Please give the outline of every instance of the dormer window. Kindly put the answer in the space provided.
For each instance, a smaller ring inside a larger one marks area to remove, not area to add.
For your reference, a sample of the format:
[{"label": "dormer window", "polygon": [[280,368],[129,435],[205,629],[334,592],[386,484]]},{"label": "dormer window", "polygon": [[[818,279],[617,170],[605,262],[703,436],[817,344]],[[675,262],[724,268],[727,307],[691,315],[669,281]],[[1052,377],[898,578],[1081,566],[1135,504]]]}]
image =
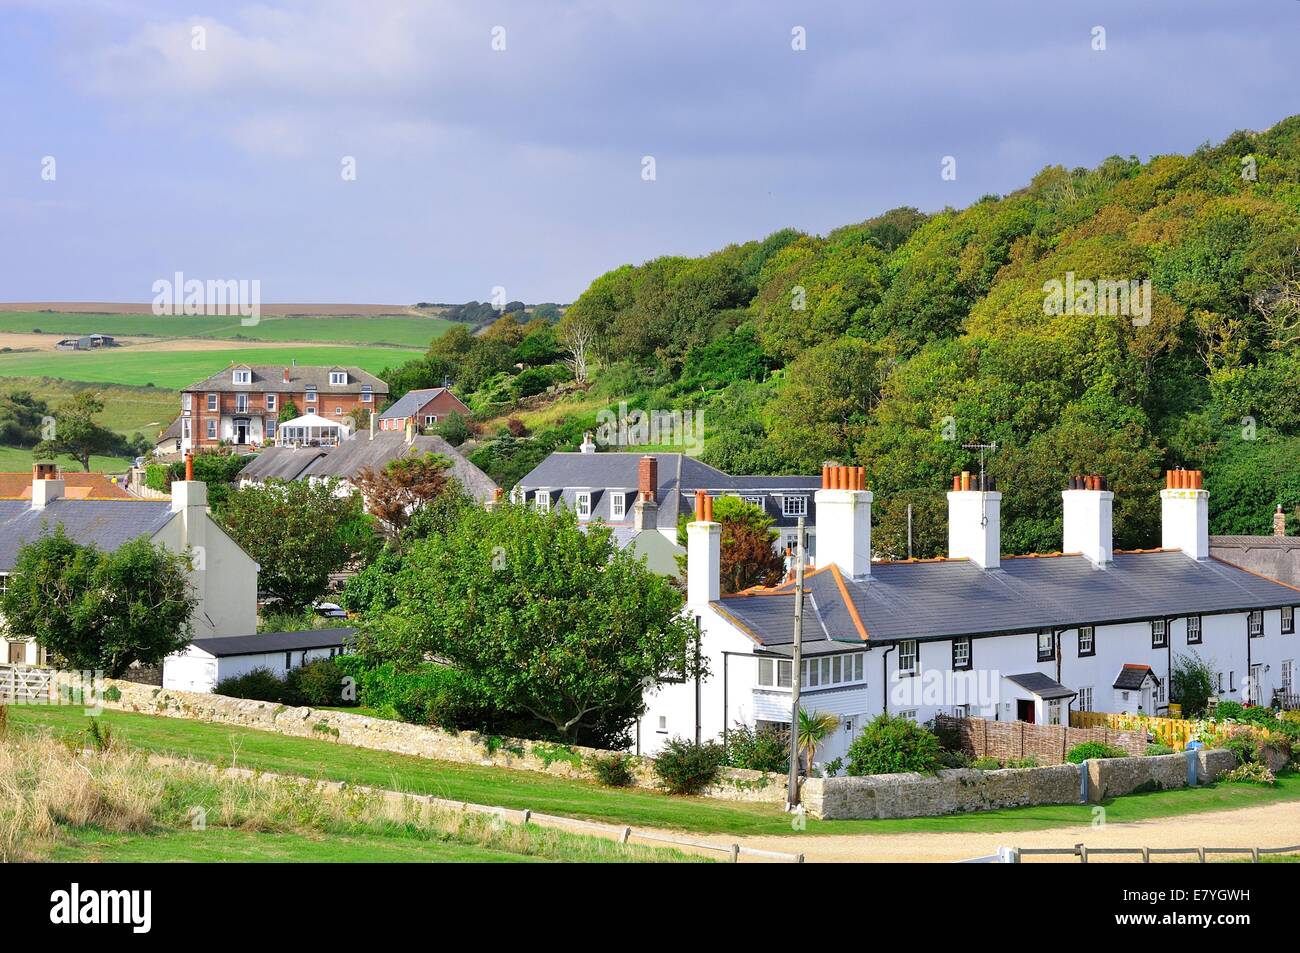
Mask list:
[{"label": "dormer window", "polygon": [[535,493],[535,506],[538,511],[545,513],[550,511],[550,496],[549,491],[543,490],[537,490]]},{"label": "dormer window", "polygon": [[305,389],[305,402],[315,404],[317,397],[317,390],[315,385],[307,385]]},{"label": "dormer window", "polygon": [[366,403],[371,403],[373,398],[373,386],[365,383],[361,388],[361,402]]},{"label": "dormer window", "polygon": [[581,520],[586,520],[590,518],[591,514],[591,495],[590,491],[581,491],[576,493],[575,498],[575,510],[577,517]]},{"label": "dormer window", "polygon": [[626,516],[626,492],[614,492],[610,494],[611,520],[623,520]]},{"label": "dormer window", "polygon": [[233,371],[233,383],[237,385],[246,385],[251,383],[251,370],[247,368],[238,368]]},{"label": "dormer window", "polygon": [[345,386],[348,382],[348,376],[346,371],[331,371],[329,381],[331,386]]},{"label": "dormer window", "polygon": [[784,496],[782,499],[782,508],[783,516],[790,517],[807,516],[808,497],[800,495],[798,496]]}]

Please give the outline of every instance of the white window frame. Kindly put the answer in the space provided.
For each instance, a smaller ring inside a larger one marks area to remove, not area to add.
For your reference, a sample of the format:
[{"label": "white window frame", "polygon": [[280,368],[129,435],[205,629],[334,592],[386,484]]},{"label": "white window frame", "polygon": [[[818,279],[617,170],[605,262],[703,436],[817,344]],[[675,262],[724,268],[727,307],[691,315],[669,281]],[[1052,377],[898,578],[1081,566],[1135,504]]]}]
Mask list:
[{"label": "white window frame", "polygon": [[789,517],[807,516],[808,510],[808,497],[805,495],[784,495],[782,498],[782,516]]},{"label": "white window frame", "polygon": [[[901,640],[898,644],[898,673],[900,677],[909,677],[917,675],[919,670],[919,644],[917,640]],[[911,663],[905,666],[905,660]]]},{"label": "white window frame", "polygon": [[193,418],[186,417],[182,419],[182,439],[187,440],[191,439],[192,434],[191,423]]},{"label": "white window frame", "polygon": [[219,398],[217,393],[206,393],[206,409],[210,412],[219,410],[218,403]]},{"label": "white window frame", "polygon": [[1264,636],[1263,617],[1263,610],[1252,610],[1248,615],[1248,633],[1250,638],[1257,638]]},{"label": "white window frame", "polygon": [[233,383],[237,385],[246,385],[251,384],[251,369],[234,369],[232,377]]},{"label": "white window frame", "polygon": [[346,386],[348,382],[347,377],[347,371],[331,371],[329,374],[329,382],[331,386]]},{"label": "white window frame", "polygon": [[1295,634],[1295,627],[1294,606],[1283,606],[1280,609],[1281,629],[1280,627],[1281,634]]},{"label": "white window frame", "polygon": [[917,722],[917,710],[913,709],[909,710],[905,710],[898,712],[897,717],[905,719],[913,722]]},{"label": "white window frame", "polygon": [[1085,686],[1077,689],[1078,694],[1077,699],[1078,711],[1093,711],[1094,691],[1092,686]]},{"label": "white window frame", "polygon": [[1058,698],[1056,699],[1049,699],[1047,702],[1047,713],[1046,722],[1050,725],[1060,725],[1062,714],[1062,700]]},{"label": "white window frame", "polygon": [[864,652],[828,654],[803,658],[801,666],[801,688],[820,688],[865,683],[865,671]]},{"label": "white window frame", "polygon": [[434,414],[424,416],[424,426],[429,427],[434,426],[438,421],[438,415]]},{"label": "white window frame", "polygon": [[309,403],[313,404],[317,403],[317,391],[314,385],[309,385],[305,387],[304,394],[304,404]]},{"label": "white window frame", "polygon": [[208,418],[206,422],[207,426],[206,438],[210,440],[217,439],[217,420],[214,418]]},{"label": "white window frame", "polygon": [[551,508],[551,502],[549,490],[539,489],[534,492],[534,505],[539,512],[545,513],[549,513]]},{"label": "white window frame", "polygon": [[765,497],[761,496],[746,496],[742,498],[747,502],[762,508],[764,508]]},{"label": "white window frame", "polygon": [[1295,689],[1295,664],[1293,659],[1284,659],[1281,664],[1280,683],[1282,691],[1284,695],[1290,695],[1294,693]]},{"label": "white window frame", "polygon": [[235,412],[242,414],[248,413],[249,403],[249,395],[246,393],[237,393],[236,397]]},{"label": "white window frame", "polygon": [[1087,657],[1095,655],[1096,647],[1096,635],[1094,626],[1080,626],[1077,631],[1078,639],[1078,655],[1081,657]]},{"label": "white window frame", "polygon": [[275,436],[278,422],[276,418],[272,416],[265,417],[264,428],[267,439],[273,439]]},{"label": "white window frame", "polygon": [[371,403],[373,400],[373,385],[363,384],[361,388],[361,403]]},{"label": "white window frame", "polygon": [[273,411],[277,409],[276,402],[277,404],[277,395],[269,392],[265,397],[266,410]]},{"label": "white window frame", "polygon": [[[1050,629],[1040,630],[1036,633],[1036,658],[1038,662],[1046,662],[1054,659],[1056,650],[1056,635],[1054,630]],[[1049,640],[1050,652],[1045,655],[1043,650],[1045,637]]]},{"label": "white window frame", "polygon": [[579,520],[587,520],[591,518],[592,504],[592,495],[590,491],[579,491],[575,493],[575,514]]},{"label": "white window frame", "polygon": [[1169,632],[1168,621],[1164,619],[1159,619],[1151,621],[1151,644],[1153,649],[1158,648],[1168,648]]},{"label": "white window frame", "polygon": [[1202,644],[1203,638],[1203,621],[1200,615],[1186,617],[1185,626],[1186,643],[1190,645],[1195,645]]},{"label": "white window frame", "polygon": [[611,520],[621,520],[626,518],[627,509],[626,502],[626,492],[610,492]]},{"label": "white window frame", "polygon": [[970,636],[958,637],[953,640],[953,670],[967,670],[971,668],[972,662],[972,641]]},{"label": "white window frame", "polygon": [[189,414],[192,410],[192,401],[193,395],[190,393],[186,392],[182,394],[182,409],[185,414]]}]

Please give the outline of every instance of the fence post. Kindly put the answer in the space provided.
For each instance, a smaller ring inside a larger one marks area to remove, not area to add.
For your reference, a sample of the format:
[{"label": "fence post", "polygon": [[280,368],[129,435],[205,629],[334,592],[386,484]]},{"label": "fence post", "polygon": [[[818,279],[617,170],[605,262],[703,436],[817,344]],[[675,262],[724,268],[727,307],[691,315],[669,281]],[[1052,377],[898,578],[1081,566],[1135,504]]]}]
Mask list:
[{"label": "fence post", "polygon": [[1142,863],[1149,864],[1150,862],[1150,847],[1142,847]]},{"label": "fence post", "polygon": [[1088,771],[1087,762],[1086,760],[1079,763],[1080,779],[1080,803],[1088,803],[1089,798],[1088,785]]},{"label": "fence post", "polygon": [[1185,751],[1187,763],[1187,783],[1189,787],[1195,787],[1198,783],[1198,762],[1197,753],[1195,750]]},{"label": "fence post", "polygon": [[1198,858],[1198,862],[1204,864],[1206,861],[1206,854],[1204,846],[1196,848]]},{"label": "fence post", "polygon": [[1009,864],[1016,864],[1020,863],[1020,853],[1018,849],[1007,847],[998,847],[997,852],[1000,863]]},{"label": "fence post", "polygon": [[1080,843],[1075,845],[1076,850],[1082,864],[1086,864],[1088,861],[1088,850],[1084,844]]},{"label": "fence post", "polygon": [[1252,863],[1260,863],[1260,852],[1258,847],[1251,847],[1251,853]]},{"label": "fence post", "polygon": [[738,844],[731,844],[731,863],[738,863],[740,848]]}]

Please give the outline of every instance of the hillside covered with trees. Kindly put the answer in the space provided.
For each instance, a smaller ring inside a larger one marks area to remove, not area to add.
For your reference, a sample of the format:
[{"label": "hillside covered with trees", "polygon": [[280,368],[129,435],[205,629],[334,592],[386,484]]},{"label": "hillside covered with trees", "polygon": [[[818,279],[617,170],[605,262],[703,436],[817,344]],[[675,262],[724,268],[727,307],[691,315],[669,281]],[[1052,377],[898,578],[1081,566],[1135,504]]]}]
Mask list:
[{"label": "hillside covered with trees", "polygon": [[[1023,190],[930,215],[903,207],[819,237],[788,229],[698,258],[665,257],[601,274],[556,322],[504,314],[481,335],[453,332],[436,341],[427,356],[387,374],[395,393],[452,379],[486,428],[473,450],[473,460],[508,486],[552,449],[573,449],[604,407],[703,412],[708,435],[701,459],[734,473],[815,472],[826,459],[865,466],[876,497],[876,550],[889,556],[905,552],[906,505],[913,504],[916,555],[940,555],[946,546],[946,491],[953,473],[978,463],[964,442],[998,443],[988,465],[1003,494],[1003,545],[1006,552],[1054,551],[1060,547],[1060,491],[1070,473],[1104,473],[1116,493],[1115,534],[1120,548],[1158,544],[1161,471],[1179,465],[1205,470],[1214,533],[1269,533],[1274,505],[1284,504],[1294,533],[1300,478],[1300,116],[1260,134],[1240,132],[1187,156],[1110,158],[1093,169],[1044,168]],[[1149,309],[1121,314],[1082,299],[1049,306],[1050,282],[1077,289],[1099,280],[1150,283]]]}]

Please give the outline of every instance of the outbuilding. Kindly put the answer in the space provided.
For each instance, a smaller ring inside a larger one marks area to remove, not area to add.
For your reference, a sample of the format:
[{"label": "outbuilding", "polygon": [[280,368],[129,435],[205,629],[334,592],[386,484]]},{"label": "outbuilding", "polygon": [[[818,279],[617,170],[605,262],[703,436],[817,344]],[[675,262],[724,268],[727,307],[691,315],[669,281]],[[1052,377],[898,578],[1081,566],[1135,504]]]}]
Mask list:
[{"label": "outbuilding", "polygon": [[280,676],[311,661],[333,657],[348,652],[356,630],[352,626],[289,632],[268,632],[249,635],[196,639],[186,649],[167,658],[163,667],[163,688],[195,692],[212,692],[221,680],[243,675],[256,668],[265,668]]}]

